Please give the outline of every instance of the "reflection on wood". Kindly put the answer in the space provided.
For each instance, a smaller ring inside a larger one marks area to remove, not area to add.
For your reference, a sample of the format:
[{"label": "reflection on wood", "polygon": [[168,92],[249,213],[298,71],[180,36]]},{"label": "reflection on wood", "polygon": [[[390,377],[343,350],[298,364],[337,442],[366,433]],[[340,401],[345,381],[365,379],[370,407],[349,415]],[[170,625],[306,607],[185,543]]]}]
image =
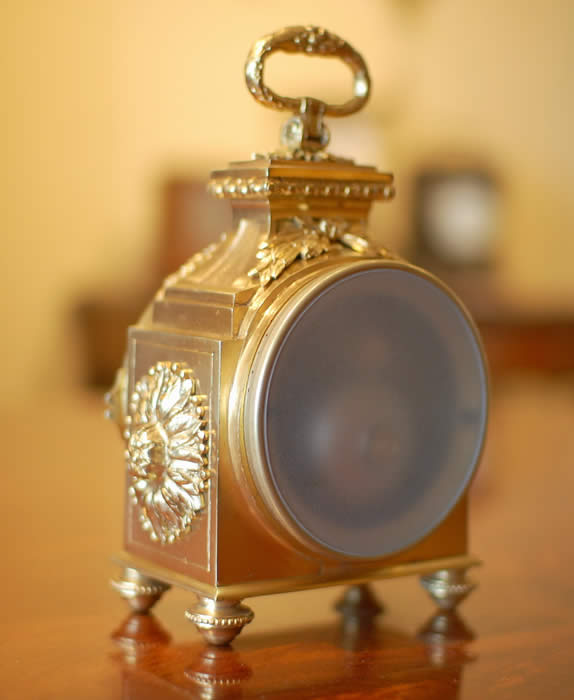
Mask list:
[{"label": "reflection on wood", "polygon": [[[342,617],[339,623],[306,628],[286,634],[262,635],[236,649],[231,647],[207,647],[201,643],[189,644],[149,643],[143,634],[140,648],[124,647],[124,660],[122,664],[123,700],[190,697],[212,698],[261,697],[275,696],[301,698],[377,697],[400,687],[401,697],[425,697],[429,696],[449,700],[459,697],[464,666],[474,658],[466,647],[472,635],[459,633],[466,628],[462,621],[454,616],[445,624],[442,612],[426,624],[433,632],[422,639],[386,625],[377,625],[372,617],[357,617],[351,625],[348,617]],[[137,625],[144,626],[140,615]]]}]

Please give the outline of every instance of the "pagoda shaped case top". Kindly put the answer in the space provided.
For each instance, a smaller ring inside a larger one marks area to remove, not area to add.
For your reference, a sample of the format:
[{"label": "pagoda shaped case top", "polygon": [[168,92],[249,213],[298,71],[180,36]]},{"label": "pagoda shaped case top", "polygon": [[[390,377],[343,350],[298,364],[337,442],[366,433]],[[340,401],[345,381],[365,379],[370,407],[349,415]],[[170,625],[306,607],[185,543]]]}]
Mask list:
[{"label": "pagoda shaped case top", "polygon": [[[117,558],[124,571],[113,585],[139,611],[147,610],[173,584],[199,596],[186,615],[213,644],[228,643],[254,615],[241,601],[257,595],[416,574],[442,608],[454,607],[472,588],[464,573],[477,562],[467,552],[467,490],[481,453],[487,421],[487,377],[482,349],[474,324],[458,299],[438,279],[373,243],[366,226],[372,202],[394,197],[393,176],[329,154],[325,116],[341,117],[359,110],[368,99],[370,80],[364,60],[347,42],[319,27],[292,27],[260,39],[249,54],[245,71],[249,92],[265,106],[294,112],[282,131],[283,149],[214,172],[209,187],[214,196],[231,200],[233,228],[167,279],[138,323],[129,329],[126,359],[109,396],[109,411],[125,438],[126,490],[124,550]],[[353,72],[354,96],[344,105],[329,105],[315,99],[279,97],[264,82],[264,60],[277,50],[341,58]]]}]

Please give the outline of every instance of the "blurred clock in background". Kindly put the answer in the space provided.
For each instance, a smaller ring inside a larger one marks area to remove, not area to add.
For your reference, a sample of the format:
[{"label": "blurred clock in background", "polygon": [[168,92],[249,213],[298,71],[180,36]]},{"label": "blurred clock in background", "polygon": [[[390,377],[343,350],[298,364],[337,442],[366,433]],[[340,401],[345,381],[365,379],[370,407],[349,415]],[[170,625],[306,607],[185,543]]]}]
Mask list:
[{"label": "blurred clock in background", "polygon": [[446,267],[453,268],[488,267],[492,264],[495,240],[499,230],[500,196],[496,181],[487,169],[446,166],[425,168],[416,176],[414,186],[414,224],[415,256],[418,262],[432,269]]}]

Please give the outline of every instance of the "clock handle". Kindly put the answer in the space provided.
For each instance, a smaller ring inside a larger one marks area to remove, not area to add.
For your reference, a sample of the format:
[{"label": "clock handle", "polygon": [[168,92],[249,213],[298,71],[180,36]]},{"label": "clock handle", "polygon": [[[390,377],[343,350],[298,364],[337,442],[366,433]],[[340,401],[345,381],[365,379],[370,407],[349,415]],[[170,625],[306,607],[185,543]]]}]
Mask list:
[{"label": "clock handle", "polygon": [[[296,116],[285,124],[282,136],[283,143],[292,151],[299,150],[314,152],[322,149],[327,145],[329,138],[328,130],[323,124],[323,116],[343,117],[354,113],[363,107],[369,97],[370,89],[370,79],[366,63],[360,54],[346,41],[323,28],[312,26],[296,26],[286,28],[264,37],[255,43],[248,56],[245,66],[245,76],[248,89],[255,99],[264,105],[273,109],[292,111]],[[353,76],[353,98],[342,104],[329,104],[312,97],[294,97],[282,96],[273,91],[264,81],[264,62],[271,54],[278,51],[341,59],[351,69]]]}]

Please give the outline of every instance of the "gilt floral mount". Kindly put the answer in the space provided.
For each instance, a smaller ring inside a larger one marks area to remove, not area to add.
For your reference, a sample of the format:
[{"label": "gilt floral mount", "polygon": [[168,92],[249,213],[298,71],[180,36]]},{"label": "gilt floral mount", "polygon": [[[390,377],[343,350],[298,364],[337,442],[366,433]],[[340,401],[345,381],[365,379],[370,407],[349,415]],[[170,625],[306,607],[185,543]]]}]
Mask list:
[{"label": "gilt floral mount", "polygon": [[184,363],[158,362],[137,382],[130,398],[125,435],[127,443],[126,455],[127,469],[130,480],[129,492],[135,505],[139,506],[139,517],[142,527],[153,541],[169,544],[180,538],[190,530],[193,522],[205,507],[205,493],[209,486],[210,473],[208,466],[209,433],[207,429],[207,410],[204,404],[205,398],[198,393],[198,382],[191,368]]}]

